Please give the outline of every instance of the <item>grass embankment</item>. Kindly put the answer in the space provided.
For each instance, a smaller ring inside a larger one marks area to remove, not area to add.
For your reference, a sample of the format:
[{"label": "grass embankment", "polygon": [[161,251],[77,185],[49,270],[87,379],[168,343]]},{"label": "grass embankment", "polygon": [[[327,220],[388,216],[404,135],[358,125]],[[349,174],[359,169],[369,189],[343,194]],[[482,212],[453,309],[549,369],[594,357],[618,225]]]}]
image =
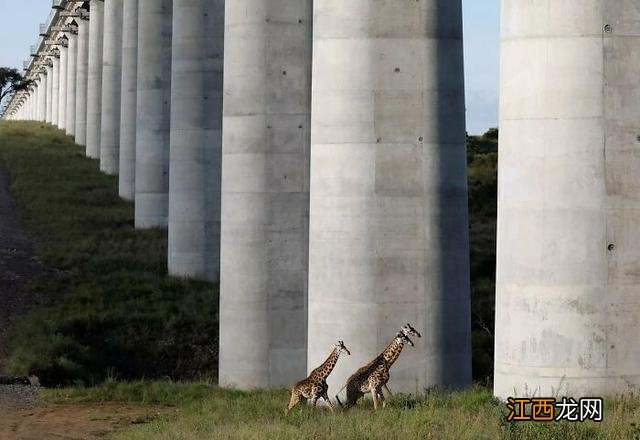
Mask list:
[{"label": "grass embankment", "polygon": [[14,374],[36,374],[44,384],[97,383],[109,374],[124,379],[147,377],[191,378],[214,373],[217,363],[217,290],[206,284],[176,280],[166,276],[166,232],[158,230],[138,231],[133,228],[133,204],[122,201],[117,194],[117,178],[100,173],[97,161],[87,159],[82,148],[51,126],[37,123],[0,122],[0,165],[7,169],[11,178],[11,194],[18,206],[24,224],[37,240],[37,254],[50,269],[42,278],[32,281],[27,288],[44,294],[50,300],[18,320],[11,334],[9,366]]},{"label": "grass embankment", "polygon": [[373,414],[370,402],[362,402],[355,408],[332,415],[326,408],[299,408],[285,416],[283,411],[289,396],[287,390],[245,392],[224,390],[208,384],[155,382],[150,383],[138,382],[126,384],[108,381],[100,387],[46,391],[46,398],[55,402],[106,402],[141,403],[149,405],[170,405],[176,409],[147,424],[131,427],[115,434],[112,438],[120,440],[206,439],[231,438],[256,439],[270,438],[285,439],[313,438],[318,439],[423,439],[436,438],[459,439],[632,439],[640,433],[633,421],[640,421],[640,399],[619,399],[607,402],[605,410],[605,419],[602,423],[540,422],[506,422],[506,408],[492,397],[489,389],[479,388],[463,392],[432,392],[426,398],[418,400],[397,395],[386,409]]}]

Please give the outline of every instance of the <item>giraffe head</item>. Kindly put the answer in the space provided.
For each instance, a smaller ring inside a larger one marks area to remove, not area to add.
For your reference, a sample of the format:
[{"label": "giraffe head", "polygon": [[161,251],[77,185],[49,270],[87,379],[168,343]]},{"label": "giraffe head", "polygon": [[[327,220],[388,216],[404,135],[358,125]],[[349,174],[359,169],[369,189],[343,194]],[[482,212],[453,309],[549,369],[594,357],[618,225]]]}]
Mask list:
[{"label": "giraffe head", "polygon": [[339,340],[334,346],[338,353],[338,355],[342,354],[343,352],[348,355],[352,354],[350,352],[344,344],[345,343],[341,340]]},{"label": "giraffe head", "polygon": [[402,327],[401,332],[402,333],[406,336],[414,336],[421,337],[421,334],[410,325],[412,324],[407,323],[406,325]]},{"label": "giraffe head", "polygon": [[415,345],[412,341],[403,331],[399,331],[396,336],[395,340],[397,344],[401,345],[408,344],[413,347]]}]

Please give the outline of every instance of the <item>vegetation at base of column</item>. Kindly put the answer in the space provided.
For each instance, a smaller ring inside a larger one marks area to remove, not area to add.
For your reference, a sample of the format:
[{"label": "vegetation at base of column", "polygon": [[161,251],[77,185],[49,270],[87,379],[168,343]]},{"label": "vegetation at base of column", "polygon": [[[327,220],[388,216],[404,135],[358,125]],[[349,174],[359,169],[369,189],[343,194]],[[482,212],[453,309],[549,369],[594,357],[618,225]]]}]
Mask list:
[{"label": "vegetation at base of column", "polygon": [[473,380],[485,384],[492,384],[493,368],[494,335],[495,293],[496,239],[497,193],[498,129],[491,129],[481,136],[467,136],[469,202],[470,230],[472,320]]},{"label": "vegetation at base of column", "polygon": [[156,230],[140,231],[133,228],[134,205],[118,198],[118,178],[100,173],[98,162],[85,157],[83,148],[75,145],[72,139],[49,125],[33,122],[0,122],[0,165],[9,171],[11,182],[11,195],[18,207],[22,223],[36,240],[36,252],[47,268],[42,276],[28,283],[26,288],[43,299],[32,311],[16,319],[8,340],[9,355],[6,364],[14,374],[38,376],[43,385],[99,383],[110,375],[121,379],[156,378],[188,379],[216,375],[217,361],[217,286],[175,279],[167,275],[166,261],[167,243],[166,231]]}]

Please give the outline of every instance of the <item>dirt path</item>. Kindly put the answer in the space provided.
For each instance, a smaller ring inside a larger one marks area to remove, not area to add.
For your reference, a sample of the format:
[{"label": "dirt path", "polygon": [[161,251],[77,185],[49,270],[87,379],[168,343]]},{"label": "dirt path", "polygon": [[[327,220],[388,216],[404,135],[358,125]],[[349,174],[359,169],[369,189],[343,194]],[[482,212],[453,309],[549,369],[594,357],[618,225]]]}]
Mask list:
[{"label": "dirt path", "polygon": [[13,319],[26,311],[40,299],[35,295],[25,295],[18,292],[24,283],[41,273],[43,269],[42,264],[35,258],[33,244],[19,223],[15,207],[9,195],[9,178],[7,173],[0,165],[0,374],[3,374],[3,361],[6,356],[6,351],[5,347],[7,331]]},{"label": "dirt path", "polygon": [[135,424],[145,423],[168,411],[166,408],[152,407],[145,407],[112,403],[104,404],[88,404],[56,405],[28,410],[14,410],[0,409],[0,440],[87,440],[100,439],[113,432]]}]

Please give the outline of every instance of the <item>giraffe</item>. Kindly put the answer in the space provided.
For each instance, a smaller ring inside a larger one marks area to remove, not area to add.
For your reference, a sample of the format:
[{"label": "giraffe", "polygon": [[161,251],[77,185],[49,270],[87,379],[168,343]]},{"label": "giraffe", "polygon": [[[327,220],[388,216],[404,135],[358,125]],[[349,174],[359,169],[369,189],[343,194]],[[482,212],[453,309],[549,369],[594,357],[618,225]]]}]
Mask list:
[{"label": "giraffe", "polygon": [[285,413],[287,413],[292,409],[300,402],[306,402],[309,398],[315,408],[318,399],[322,397],[329,405],[332,412],[334,411],[333,405],[328,397],[328,385],[326,380],[333,370],[337,362],[339,357],[343,352],[349,355],[351,354],[345,345],[343,341],[339,340],[335,345],[329,356],[324,363],[312,371],[307,378],[295,384],[292,389],[290,401]]},{"label": "giraffe", "polygon": [[[345,386],[347,389],[347,395],[346,408],[350,407],[356,404],[359,398],[365,394],[371,392],[375,411],[378,407],[378,398],[382,401],[383,408],[386,407],[386,401],[382,389],[384,388],[390,396],[392,394],[387,385],[390,375],[389,371],[391,367],[400,355],[405,344],[414,345],[409,336],[414,336],[421,337],[420,333],[408,323],[400,329],[396,336],[380,354],[370,362],[356,371],[348,380]],[[342,403],[336,394],[337,402],[342,406]]]}]

